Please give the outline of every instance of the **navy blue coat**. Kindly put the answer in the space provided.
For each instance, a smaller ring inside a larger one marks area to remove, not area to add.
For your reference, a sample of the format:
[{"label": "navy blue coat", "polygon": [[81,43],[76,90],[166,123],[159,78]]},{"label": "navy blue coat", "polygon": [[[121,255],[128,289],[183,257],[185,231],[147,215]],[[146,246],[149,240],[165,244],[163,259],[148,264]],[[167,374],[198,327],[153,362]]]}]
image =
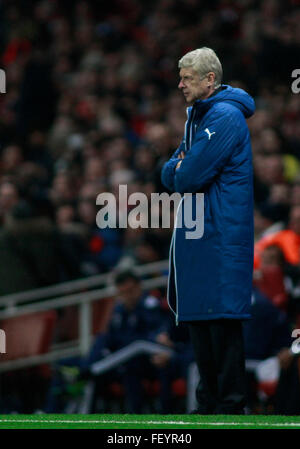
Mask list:
[{"label": "navy blue coat", "polygon": [[[193,106],[187,109],[187,118],[184,137],[180,146],[162,169],[162,182],[169,191],[183,194],[177,213],[182,212],[182,218],[187,202],[187,193],[191,193],[193,212],[202,205],[204,232],[201,238],[187,238],[186,231],[190,231],[183,222],[182,227],[174,227],[170,250],[170,259],[168,293],[169,305],[176,315],[176,321],[205,320],[224,318],[245,319],[250,317],[253,258],[253,180],[252,157],[249,131],[245,119],[253,114],[255,108],[253,99],[244,90],[223,85],[222,90],[205,100],[197,100]],[[175,171],[180,151],[186,152],[180,168]]]}]

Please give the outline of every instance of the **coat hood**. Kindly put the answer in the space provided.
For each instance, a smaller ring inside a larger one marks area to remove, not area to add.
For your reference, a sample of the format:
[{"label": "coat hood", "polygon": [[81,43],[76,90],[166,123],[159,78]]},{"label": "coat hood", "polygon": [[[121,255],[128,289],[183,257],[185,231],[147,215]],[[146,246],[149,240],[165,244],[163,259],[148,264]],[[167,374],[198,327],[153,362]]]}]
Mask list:
[{"label": "coat hood", "polygon": [[199,103],[204,104],[211,106],[216,103],[221,102],[225,102],[231,104],[239,109],[243,114],[247,118],[251,117],[255,110],[255,106],[254,99],[246,92],[242,89],[238,88],[234,88],[228,85],[222,85],[222,90],[216,94],[210,97],[205,100],[198,100],[195,104]]}]

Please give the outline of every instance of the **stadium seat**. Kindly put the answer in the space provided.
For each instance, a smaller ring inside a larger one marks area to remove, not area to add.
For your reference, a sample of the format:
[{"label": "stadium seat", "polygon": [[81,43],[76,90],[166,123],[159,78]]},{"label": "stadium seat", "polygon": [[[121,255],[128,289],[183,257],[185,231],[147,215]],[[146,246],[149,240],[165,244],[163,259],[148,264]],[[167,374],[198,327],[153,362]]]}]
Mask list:
[{"label": "stadium seat", "polygon": [[[7,319],[1,321],[0,326],[6,333],[6,354],[1,354],[2,363],[39,355],[46,353],[49,351],[53,336],[54,327],[56,322],[56,311],[48,311],[46,312],[40,312]],[[1,389],[2,393],[1,404],[1,413],[10,413],[17,410],[21,413],[31,413],[42,407],[47,386],[51,372],[50,366],[46,364],[5,372],[1,374]]]},{"label": "stadium seat", "polygon": [[[55,343],[77,340],[79,337],[79,310],[78,306],[70,306],[63,309],[63,311],[59,314],[55,331]],[[109,321],[114,304],[114,298],[107,298],[92,302],[91,304],[92,310],[92,335],[95,335],[101,332],[105,331],[107,325]]]},{"label": "stadium seat", "polygon": [[56,321],[56,311],[46,311],[48,312],[43,312],[24,315],[20,317],[10,318],[1,321],[0,326],[6,333],[6,353],[1,356],[2,362],[9,361],[41,354],[48,352],[52,340],[53,332]]}]

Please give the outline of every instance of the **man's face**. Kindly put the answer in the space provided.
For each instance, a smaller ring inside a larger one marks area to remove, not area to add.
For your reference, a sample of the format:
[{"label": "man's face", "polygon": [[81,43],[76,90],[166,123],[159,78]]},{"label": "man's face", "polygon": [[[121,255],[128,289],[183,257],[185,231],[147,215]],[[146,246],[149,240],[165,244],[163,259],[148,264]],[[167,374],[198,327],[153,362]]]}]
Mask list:
[{"label": "man's face", "polygon": [[6,212],[10,210],[13,206],[17,204],[19,197],[16,187],[12,184],[9,183],[5,183],[1,185],[0,190],[0,209],[2,212]]},{"label": "man's face", "polygon": [[127,280],[123,282],[117,286],[118,293],[120,297],[126,308],[131,309],[133,309],[137,303],[140,297],[142,292],[140,284],[133,279],[127,279]]},{"label": "man's face", "polygon": [[199,75],[194,69],[190,68],[181,68],[179,73],[180,79],[179,83],[178,88],[181,89],[185,98],[188,103],[193,103],[200,98],[202,100],[208,98],[212,91],[212,87],[208,83],[208,78],[206,77],[201,80]]}]

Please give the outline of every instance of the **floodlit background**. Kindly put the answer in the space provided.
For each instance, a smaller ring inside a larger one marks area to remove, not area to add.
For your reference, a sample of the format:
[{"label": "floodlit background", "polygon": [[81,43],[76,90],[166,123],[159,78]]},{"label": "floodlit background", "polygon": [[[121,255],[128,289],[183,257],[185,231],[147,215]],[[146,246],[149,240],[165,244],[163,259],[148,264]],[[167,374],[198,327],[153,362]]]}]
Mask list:
[{"label": "floodlit background", "polygon": [[[178,88],[177,60],[187,51],[203,46],[213,47],[222,62],[224,73],[224,83],[243,88],[255,97],[257,112],[249,121],[253,147],[256,251],[255,255],[253,320],[244,327],[248,374],[248,412],[300,414],[300,357],[289,352],[292,330],[300,327],[300,95],[292,92],[292,70],[299,68],[300,24],[300,0],[277,1],[231,0],[155,0],[65,1],[50,0],[0,1],[0,68],[6,72],[6,93],[0,93],[0,326],[6,333],[6,354],[0,354],[0,413],[45,411],[62,412],[185,412],[192,408],[193,398],[188,394],[195,381],[189,343],[184,329],[174,329],[173,319],[166,306],[167,259],[172,229],[99,229],[96,225],[98,193],[111,192],[118,196],[118,185],[127,184],[129,192],[165,192],[160,180],[160,168],[179,144],[183,133],[186,106]],[[157,308],[157,326],[148,323],[149,315],[141,317],[138,312],[125,328],[134,330],[129,338],[114,326],[119,298],[138,291],[137,283],[114,289],[112,273],[133,267],[143,282],[142,289]],[[173,352],[166,354],[156,347],[151,354],[131,355],[130,362],[121,361],[108,370],[91,375],[92,363],[124,347],[138,338],[162,344]],[[142,402],[134,405],[128,392],[138,384]],[[89,356],[95,337],[101,348],[91,360]],[[275,356],[277,361],[264,365],[257,371],[258,362]],[[117,334],[118,342],[113,345],[110,339]],[[143,319],[142,330],[135,327]]]}]

